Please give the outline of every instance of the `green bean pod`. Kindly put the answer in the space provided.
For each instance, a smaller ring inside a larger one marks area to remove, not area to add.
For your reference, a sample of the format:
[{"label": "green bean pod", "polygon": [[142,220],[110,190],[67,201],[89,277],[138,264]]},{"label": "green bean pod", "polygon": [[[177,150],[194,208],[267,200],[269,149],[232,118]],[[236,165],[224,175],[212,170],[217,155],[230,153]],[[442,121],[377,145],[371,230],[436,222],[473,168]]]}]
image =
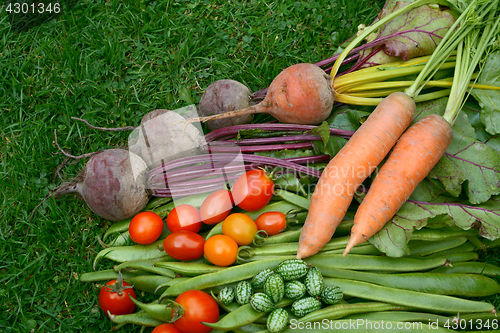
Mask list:
[{"label": "green bean pod", "polygon": [[486,247],[487,248],[494,248],[500,246],[500,239],[497,239],[493,241],[486,239],[482,239],[482,241]]},{"label": "green bean pod", "polygon": [[433,325],[437,323],[437,326],[443,327],[445,324],[450,322],[450,318],[445,316],[438,315],[430,313],[426,313],[410,311],[382,311],[378,312],[363,313],[355,314],[344,317],[344,319],[359,320],[357,319],[366,320],[372,320],[377,321],[384,320],[400,322],[421,322],[425,324],[433,323]]},{"label": "green bean pod", "polygon": [[500,285],[493,279],[477,274],[457,274],[435,273],[415,273],[393,274],[374,273],[339,269],[331,266],[325,266],[315,265],[322,273],[324,277],[340,278],[367,282],[388,287],[428,293],[446,295],[476,297],[481,297],[495,294],[500,292]]},{"label": "green bean pod", "polygon": [[165,297],[176,296],[186,291],[194,289],[201,290],[215,286],[249,279],[259,272],[267,268],[274,268],[283,260],[294,258],[293,256],[284,257],[272,258],[230,267],[220,271],[212,273],[196,276],[189,279],[189,280],[180,282],[170,287],[161,295],[160,300]]},{"label": "green bean pod", "polygon": [[[266,313],[255,311],[250,304],[246,304],[241,306],[237,309],[229,313],[217,322],[215,323],[202,323],[205,325],[212,328],[216,329],[229,330],[233,330],[240,327],[251,324],[255,322],[262,317],[266,316]],[[288,299],[282,299],[280,302],[276,303],[276,307],[280,307],[279,308],[288,306],[292,304],[294,300]]]},{"label": "green bean pod", "polygon": [[159,267],[164,268],[185,276],[195,276],[210,273],[217,272],[222,270],[227,269],[227,267],[223,267],[201,263],[179,262],[175,262],[159,262],[155,264],[155,267]]},{"label": "green bean pod", "polygon": [[394,272],[407,272],[427,270],[443,266],[448,261],[444,258],[423,259],[403,258],[397,258],[381,256],[363,255],[350,254],[344,257],[342,254],[318,254],[305,259],[306,262],[312,265],[331,266],[344,269],[377,271]]},{"label": "green bean pod", "polygon": [[463,236],[465,237],[474,236],[478,236],[479,234],[478,230],[474,229],[465,230],[458,228],[451,228],[445,227],[447,228],[440,228],[436,229],[426,228],[414,231],[411,237],[412,240],[437,241],[441,241],[450,238],[455,237],[459,237]]},{"label": "green bean pod", "polygon": [[[356,245],[349,253],[351,254],[370,255],[379,255],[383,253],[374,246],[370,244],[363,243],[363,244]],[[344,250],[343,248],[341,249],[330,250],[322,252],[322,254],[342,254]]]},{"label": "green bean pod", "polygon": [[466,242],[467,242],[467,238],[463,236],[459,237],[453,237],[449,238],[439,241],[429,241],[418,243],[414,245],[409,246],[411,256],[422,256],[431,255],[435,253],[439,253],[444,251],[458,247]]},{"label": "green bean pod", "polygon": [[122,263],[127,261],[136,260],[149,260],[153,259],[164,260],[175,260],[168,256],[163,250],[159,250],[159,245],[163,244],[163,239],[162,239],[148,245],[136,245],[128,246],[112,247],[104,249],[99,252],[94,260],[93,265],[94,269],[103,257],[114,261]]},{"label": "green bean pod", "polygon": [[161,304],[156,301],[151,303],[143,303],[139,301],[132,297],[130,297],[131,299],[136,305],[138,307],[152,317],[159,320],[163,322],[172,322],[179,318],[179,317],[172,317],[172,310],[176,310],[173,313],[179,316],[183,311],[182,307],[178,304],[174,302],[170,302],[167,304]]},{"label": "green bean pod", "polygon": [[430,294],[387,287],[365,282],[334,278],[325,278],[325,286],[338,286],[343,292],[346,295],[368,299],[375,301],[384,302],[422,309],[433,312],[456,313],[487,312],[495,312],[494,306],[486,302],[474,301],[449,296]]},{"label": "green bean pod", "polygon": [[[97,271],[85,273],[80,276],[80,282],[91,282],[106,281],[110,280],[117,279],[119,273],[111,269]],[[148,274],[148,272],[139,270],[132,272],[122,272],[123,279],[125,279],[140,275]]]},{"label": "green bean pod", "polygon": [[257,217],[266,212],[280,212],[286,215],[293,213],[297,213],[303,211],[304,209],[296,205],[283,200],[284,201],[278,201],[270,203],[261,209],[256,211],[250,212],[246,211],[242,212],[255,220]]},{"label": "green bean pod", "polygon": [[422,258],[444,258],[446,259],[453,264],[463,262],[478,260],[479,256],[477,252],[461,252],[459,253],[451,253],[443,255],[439,255],[439,253],[430,256],[424,257]]},{"label": "green bean pod", "polygon": [[[187,281],[192,278],[188,277],[176,277],[176,278],[169,280],[162,284],[158,286],[154,293],[155,293],[161,289],[166,288],[168,289],[169,288],[175,284],[182,282]],[[159,300],[161,301],[161,297]]]},{"label": "green bean pod", "polygon": [[[458,316],[453,316],[448,324],[452,328],[456,327],[462,329],[462,328],[474,330],[480,329],[484,329],[495,328],[493,327],[499,328],[499,319],[496,313],[472,313],[470,314],[461,314]],[[489,323],[489,327],[485,327],[486,323]],[[495,323],[495,321],[497,325],[491,325]]]},{"label": "green bean pod", "polygon": [[144,326],[149,327],[155,327],[160,325],[164,322],[153,317],[147,313],[143,311],[125,315],[109,315],[110,319],[113,323],[120,324],[132,324]]},{"label": "green bean pod", "polygon": [[[253,324],[250,324],[233,329],[233,332],[236,333],[253,333],[261,331],[265,329],[266,327],[266,325],[264,325],[252,323]],[[212,333],[214,332],[213,330]]]},{"label": "green bean pod", "polygon": [[452,248],[448,250],[443,251],[432,254],[426,256],[427,258],[438,257],[445,257],[451,254],[463,253],[464,252],[471,252],[475,251],[476,247],[472,243],[467,241],[463,244],[454,248]]},{"label": "green bean pod", "polygon": [[310,200],[301,196],[285,190],[277,189],[274,194],[284,200],[288,202],[298,206],[305,210],[309,210]]},{"label": "green bean pod", "polygon": [[215,235],[218,235],[223,234],[222,230],[222,226],[223,222],[219,222],[221,223],[216,224],[208,233],[205,238],[205,241],[209,239],[211,237]]},{"label": "green bean pod", "polygon": [[459,263],[454,263],[451,267],[450,265],[437,268],[430,271],[430,272],[443,273],[463,273],[478,274],[490,276],[500,276],[500,267],[488,263],[480,262],[461,262]]},{"label": "green bean pod", "polygon": [[149,272],[168,277],[173,278],[176,276],[176,273],[172,270],[165,268],[161,266],[155,266],[160,263],[156,260],[133,260],[131,261],[127,261],[115,266],[114,269],[116,272],[131,269],[137,269]]},{"label": "green bean pod", "polygon": [[170,197],[153,197],[148,203],[144,209],[144,211],[150,211],[161,206],[165,205],[171,201],[172,201],[172,198]]},{"label": "green bean pod", "polygon": [[378,302],[363,302],[365,303],[345,304],[339,304],[328,306],[326,307],[308,314],[305,316],[298,319],[298,322],[312,322],[326,320],[333,320],[343,318],[349,315],[362,313],[367,313],[380,311],[403,310],[410,310],[414,308],[404,306],[386,303]]},{"label": "green bean pod", "polygon": [[163,285],[174,279],[168,277],[157,275],[139,275],[126,278],[124,273],[124,280],[135,288],[139,290],[147,292],[153,294],[157,291],[162,291],[168,287],[160,287]]}]

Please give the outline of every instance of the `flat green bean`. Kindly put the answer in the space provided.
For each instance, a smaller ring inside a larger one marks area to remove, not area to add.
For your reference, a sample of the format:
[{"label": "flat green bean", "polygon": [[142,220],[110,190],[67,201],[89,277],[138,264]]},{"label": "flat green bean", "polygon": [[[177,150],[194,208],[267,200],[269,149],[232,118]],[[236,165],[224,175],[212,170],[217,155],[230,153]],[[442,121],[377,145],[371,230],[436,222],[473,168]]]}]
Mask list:
[{"label": "flat green bean", "polygon": [[335,278],[325,278],[325,286],[338,286],[342,290],[344,294],[356,297],[360,297],[376,301],[390,303],[427,310],[433,312],[456,313],[487,312],[495,312],[494,306],[486,302],[473,301],[450,296],[430,294],[376,285],[371,283]]},{"label": "flat green bean", "polygon": [[126,278],[124,273],[124,280],[128,283],[134,286],[134,288],[153,294],[157,291],[155,290],[162,291],[167,287],[159,287],[167,283],[170,281],[175,279],[171,279],[173,278],[157,275],[139,275]]},{"label": "flat green bean", "polygon": [[362,313],[366,313],[379,311],[402,310],[412,310],[413,308],[404,306],[386,303],[376,302],[365,302],[367,303],[344,304],[339,304],[328,306],[326,307],[308,314],[305,316],[296,320],[299,322],[310,322],[321,321],[326,319],[331,320],[339,319],[349,315]]},{"label": "flat green bean", "polygon": [[114,267],[114,270],[118,272],[119,271],[130,269],[137,269],[149,272],[168,277],[173,278],[176,276],[176,273],[172,270],[155,265],[161,263],[161,261],[153,260],[133,260],[131,261],[127,261]]},{"label": "flat green bean", "polygon": [[[168,288],[167,289],[175,284],[182,282],[187,281],[191,278],[189,277],[176,277],[176,278],[169,280],[164,283],[163,283],[157,287],[154,293],[155,293],[161,289],[166,288]],[[161,297],[160,300],[161,302]]]},{"label": "flat green bean", "polygon": [[110,318],[113,323],[120,324],[133,324],[150,327],[155,327],[160,325],[164,322],[153,317],[145,312],[137,312],[132,314],[122,315],[111,315]]},{"label": "flat green bean", "polygon": [[161,295],[160,299],[170,296],[176,296],[185,291],[196,289],[201,290],[215,286],[249,279],[259,272],[267,268],[275,268],[281,261],[294,258],[294,256],[284,256],[282,257],[267,259],[230,267],[221,271],[216,272],[193,277],[186,281],[180,282],[170,287]]},{"label": "flat green bean", "polygon": [[172,316],[172,310],[181,308],[179,305],[173,302],[169,304],[161,304],[157,302],[147,303],[143,303],[132,297],[131,299],[136,305],[138,307],[152,317],[159,320],[163,322],[169,322],[173,319]]},{"label": "flat green bean", "polygon": [[427,270],[443,266],[446,262],[445,258],[422,259],[404,258],[397,258],[381,256],[350,254],[344,257],[340,254],[318,254],[305,259],[305,261],[313,265],[332,266],[343,269],[376,271],[395,272],[406,272]]},{"label": "flat green bean", "polygon": [[[169,260],[170,257],[163,251],[158,250],[160,249],[157,247],[163,243],[163,239],[155,242],[149,245],[140,245],[124,246],[105,248],[99,252],[94,260],[93,266],[95,270],[95,268],[102,258],[106,258],[121,263],[132,260],[143,260],[154,259]],[[174,260],[172,257],[170,260]]]},{"label": "flat green bean", "polygon": [[284,243],[298,242],[302,229],[300,228],[301,229],[293,230],[289,230],[275,235],[269,236],[266,240],[264,244],[267,245],[281,244]]},{"label": "flat green bean", "polygon": [[150,211],[156,208],[164,205],[172,201],[172,198],[170,197],[153,197],[148,203],[144,209],[144,211]]},{"label": "flat green bean", "polygon": [[450,319],[449,317],[428,313],[404,311],[381,311],[379,312],[375,312],[355,314],[347,316],[343,319],[359,320],[357,319],[366,320],[371,320],[378,321],[382,320],[386,321],[407,322],[421,322],[425,324],[433,323],[433,328],[436,322],[438,326],[443,327],[447,322],[449,323]]},{"label": "flat green bean", "polygon": [[459,253],[451,253],[444,255],[435,254],[435,255],[424,257],[422,258],[445,258],[450,262],[453,264],[455,263],[471,261],[478,260],[479,256],[477,252],[461,252]]},{"label": "flat green bean", "polygon": [[[228,330],[233,330],[240,327],[253,323],[259,319],[267,315],[266,313],[255,311],[250,304],[246,304],[241,306],[235,310],[229,313],[217,322],[215,323],[204,323],[206,326],[217,329]],[[284,299],[274,305],[277,307],[285,307],[290,305],[295,301],[291,299]]]},{"label": "flat green bean", "polygon": [[244,211],[246,212],[243,213],[247,215],[250,217],[254,220],[259,216],[264,213],[267,212],[273,212],[275,211],[280,212],[286,215],[290,214],[291,213],[297,213],[303,211],[301,207],[283,200],[284,201],[279,201],[271,203],[267,205],[263,208],[259,210],[251,212]]},{"label": "flat green bean", "polygon": [[474,236],[470,236],[466,238],[469,239],[467,240],[475,246],[475,250],[485,250],[486,248],[485,242],[484,244],[478,237]]},{"label": "flat green bean", "polygon": [[434,269],[429,272],[448,273],[465,273],[478,274],[490,276],[500,276],[500,267],[488,263],[480,262],[462,262],[458,263],[455,263],[451,266],[445,266]]},{"label": "flat green bean", "polygon": [[[478,329],[482,328],[485,329],[494,328],[498,328],[499,319],[496,313],[473,313],[469,314],[461,314],[458,316],[453,316],[448,323],[452,329],[456,324],[455,328]],[[489,327],[486,327],[487,323],[489,323]]]},{"label": "flat green bean", "polygon": [[301,196],[285,190],[284,190],[279,189],[275,190],[275,195],[288,202],[298,206],[305,210],[309,210],[310,200]]},{"label": "flat green bean", "polygon": [[493,241],[491,241],[487,239],[482,239],[482,241],[488,249],[489,248],[494,248],[500,246],[500,239],[497,239]]},{"label": "flat green bean", "polygon": [[428,241],[409,246],[411,256],[425,256],[455,248],[467,242],[467,238],[463,236],[459,237],[452,237],[438,241]]},{"label": "flat green bean", "polygon": [[432,254],[426,256],[426,258],[439,257],[446,257],[447,255],[459,253],[468,252],[472,252],[477,248],[472,243],[467,241],[467,242],[461,245],[451,249],[439,252]]},{"label": "flat green bean", "polygon": [[[370,244],[363,243],[355,246],[349,253],[352,254],[373,255],[379,255],[383,253],[374,246]],[[322,252],[320,253],[325,254],[342,254],[344,250],[343,248],[340,249],[330,250]]]},{"label": "flat green bean", "polygon": [[485,276],[474,274],[455,274],[419,272],[415,273],[392,274],[374,273],[340,269],[330,266],[326,266],[316,265],[324,277],[331,277],[362,281],[393,288],[403,289],[434,294],[475,297],[481,297],[495,294],[500,292],[500,285],[494,280]]},{"label": "flat green bean", "polygon": [[[236,333],[253,333],[261,331],[265,329],[266,327],[266,325],[262,325],[253,323],[244,326],[233,329],[233,332]],[[214,332],[213,330],[212,333]]]},{"label": "flat green bean", "polygon": [[414,231],[411,237],[412,240],[438,241],[439,241],[453,237],[458,237],[463,236],[467,237],[472,236],[478,236],[479,232],[475,229],[464,230],[459,228],[450,228],[441,228],[435,229],[425,228],[418,230]]},{"label": "flat green bean", "polygon": [[222,231],[222,226],[223,222],[219,222],[221,223],[216,224],[208,233],[205,238],[205,241],[212,236],[217,235],[223,234]]},{"label": "flat green bean", "polygon": [[[106,281],[110,280],[117,279],[118,273],[112,269],[103,270],[99,271],[85,273],[80,276],[80,282],[89,282]],[[144,271],[137,271],[133,272],[121,272],[124,279],[140,275],[149,274]]]},{"label": "flat green bean", "polygon": [[157,267],[165,268],[182,275],[189,276],[194,276],[215,272],[217,272],[228,268],[227,267],[223,267],[211,265],[203,263],[176,262],[159,262],[154,265]]}]

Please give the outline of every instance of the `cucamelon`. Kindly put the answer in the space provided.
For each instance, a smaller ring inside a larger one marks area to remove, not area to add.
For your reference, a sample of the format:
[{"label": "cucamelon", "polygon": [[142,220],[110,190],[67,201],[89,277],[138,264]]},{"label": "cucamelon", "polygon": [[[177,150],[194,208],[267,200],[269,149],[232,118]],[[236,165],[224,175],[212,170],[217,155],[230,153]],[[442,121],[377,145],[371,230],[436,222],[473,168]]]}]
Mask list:
[{"label": "cucamelon", "polygon": [[290,259],[282,262],[277,266],[276,272],[282,276],[285,281],[289,281],[298,279],[306,275],[309,269],[309,265],[301,259]]},{"label": "cucamelon", "polygon": [[276,303],[282,300],[284,296],[285,283],[281,275],[274,273],[267,278],[264,284],[264,291],[271,299],[274,303]]},{"label": "cucamelon", "polygon": [[311,267],[311,268],[307,273],[306,277],[304,281],[304,284],[308,293],[312,296],[316,297],[320,295],[323,289],[324,281],[321,273],[319,269],[315,267]]},{"label": "cucamelon", "polygon": [[251,281],[253,288],[256,288],[263,287],[264,283],[269,275],[273,274],[274,272],[270,269],[266,269],[262,271],[255,275]]},{"label": "cucamelon", "polygon": [[250,304],[255,311],[266,313],[273,311],[275,308],[275,306],[271,299],[267,294],[263,293],[255,293],[250,299]]},{"label": "cucamelon", "polygon": [[324,288],[321,294],[321,300],[327,304],[331,304],[332,305],[338,303],[343,297],[343,293],[338,286],[329,286]]},{"label": "cucamelon", "polygon": [[232,303],[235,297],[235,293],[233,288],[231,287],[225,286],[227,287],[222,288],[219,293],[218,296],[218,300],[222,303],[226,305]]},{"label": "cucamelon", "polygon": [[306,297],[295,301],[292,305],[291,310],[293,314],[299,317],[302,317],[312,312],[320,309],[321,307],[321,301],[320,301],[315,297]]},{"label": "cucamelon", "polygon": [[284,296],[287,298],[294,299],[299,299],[303,297],[306,293],[306,288],[302,282],[298,281],[290,281],[285,284],[285,292]]},{"label": "cucamelon", "polygon": [[242,305],[249,303],[251,297],[253,293],[253,289],[251,283],[247,281],[242,281],[236,285],[236,291],[235,295],[237,303],[238,303]]},{"label": "cucamelon", "polygon": [[277,308],[270,313],[267,320],[267,329],[272,333],[277,333],[283,331],[287,326],[289,321],[289,317],[287,311],[281,308]]}]

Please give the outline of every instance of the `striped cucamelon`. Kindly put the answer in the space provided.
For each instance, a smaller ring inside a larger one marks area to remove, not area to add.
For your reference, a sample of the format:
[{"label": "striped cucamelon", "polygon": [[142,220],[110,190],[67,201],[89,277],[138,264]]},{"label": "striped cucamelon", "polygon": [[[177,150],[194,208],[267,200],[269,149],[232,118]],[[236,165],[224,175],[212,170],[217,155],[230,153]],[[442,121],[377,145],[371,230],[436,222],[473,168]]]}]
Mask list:
[{"label": "striped cucamelon", "polygon": [[274,273],[276,274],[269,275],[264,284],[264,291],[271,299],[274,303],[276,303],[282,300],[284,296],[285,283],[281,275]]},{"label": "striped cucamelon", "polygon": [[278,333],[284,330],[287,326],[289,321],[289,317],[287,311],[282,308],[277,308],[270,313],[267,320],[267,329],[272,333]]},{"label": "striped cucamelon", "polygon": [[253,293],[253,289],[251,283],[247,281],[242,281],[236,285],[236,291],[235,295],[237,303],[238,303],[242,305],[249,303],[251,297]]},{"label": "striped cucamelon", "polygon": [[269,275],[273,274],[274,272],[270,269],[266,269],[262,271],[255,275],[251,281],[253,288],[256,288],[263,287],[264,283]]},{"label": "striped cucamelon", "polygon": [[315,297],[306,297],[295,301],[292,305],[291,309],[292,313],[298,317],[302,317],[312,312],[320,309],[321,307],[321,301],[320,301]]},{"label": "striped cucamelon", "polygon": [[268,313],[274,310],[275,306],[271,299],[267,294],[263,293],[255,293],[250,299],[250,304],[254,310],[259,312]]},{"label": "striped cucamelon", "polygon": [[338,303],[343,298],[343,294],[339,287],[335,286],[326,286],[321,293],[321,299],[324,303],[332,305]]},{"label": "striped cucamelon", "polygon": [[227,287],[222,288],[219,293],[218,296],[218,300],[222,303],[226,305],[232,303],[235,297],[235,292],[233,288],[231,287],[225,286]]},{"label": "striped cucamelon", "polygon": [[290,281],[285,284],[285,292],[284,296],[287,298],[294,299],[299,299],[303,297],[306,293],[306,289],[303,283],[299,281]]},{"label": "striped cucamelon", "polygon": [[316,297],[320,296],[321,293],[323,289],[324,281],[321,272],[318,268],[314,267],[311,267],[309,271],[308,271],[304,281],[304,284],[308,293],[312,296]]},{"label": "striped cucamelon", "polygon": [[309,269],[309,265],[301,259],[290,259],[282,262],[277,266],[276,272],[282,276],[285,281],[289,281],[298,279],[306,275]]}]

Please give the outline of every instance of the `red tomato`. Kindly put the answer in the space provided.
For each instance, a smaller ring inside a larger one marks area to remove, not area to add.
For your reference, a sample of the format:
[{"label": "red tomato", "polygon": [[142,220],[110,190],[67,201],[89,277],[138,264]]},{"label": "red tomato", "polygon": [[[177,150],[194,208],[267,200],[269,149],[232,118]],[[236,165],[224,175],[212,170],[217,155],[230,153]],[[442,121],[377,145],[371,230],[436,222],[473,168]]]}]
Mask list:
[{"label": "red tomato", "polygon": [[170,231],[173,232],[181,230],[187,230],[196,233],[200,231],[202,224],[201,220],[200,213],[197,208],[191,205],[183,204],[176,207],[168,214],[167,219],[167,226]]},{"label": "red tomato", "polygon": [[228,216],[224,221],[222,225],[222,230],[223,234],[230,237],[235,240],[238,245],[249,245],[253,242],[255,235],[258,231],[257,226],[253,219],[246,215],[241,213],[235,213]]},{"label": "red tomato", "polygon": [[214,235],[205,242],[204,249],[205,258],[215,265],[220,266],[228,266],[234,263],[236,260],[238,250],[238,246],[236,242],[231,238],[225,235]]},{"label": "red tomato", "polygon": [[184,314],[173,323],[182,333],[206,333],[211,331],[212,329],[200,323],[203,322],[214,323],[219,320],[219,308],[217,303],[212,296],[202,291],[196,290],[189,290],[179,295],[174,301],[184,308]]},{"label": "red tomato", "polygon": [[180,331],[179,331],[174,324],[166,323],[165,323],[156,327],[151,333],[184,333]]},{"label": "red tomato", "polygon": [[141,212],[134,217],[131,221],[129,225],[129,233],[132,240],[136,243],[144,245],[150,244],[156,241],[160,236],[164,228],[164,224],[162,218],[153,212]]},{"label": "red tomato", "polygon": [[204,250],[203,250],[205,241],[203,237],[193,232],[184,230],[180,230],[172,233],[164,240],[163,245],[164,249],[168,255],[175,259],[180,260],[187,261],[197,259],[203,256]]},{"label": "red tomato", "polygon": [[98,298],[99,305],[103,312],[107,315],[109,311],[113,315],[120,315],[133,313],[136,307],[135,303],[130,299],[129,295],[137,299],[134,289],[127,283],[123,282],[120,275],[118,279],[107,282],[101,289]]},{"label": "red tomato", "polygon": [[268,235],[274,235],[280,233],[286,226],[286,215],[280,212],[267,212],[260,215],[255,221],[258,229],[266,231]]},{"label": "red tomato", "polygon": [[269,202],[273,194],[274,188],[274,184],[273,180],[269,178],[263,170],[259,169],[255,169],[247,172],[239,177],[235,182],[232,188],[232,196],[235,204],[239,207],[247,211],[256,211],[266,206]]},{"label": "red tomato", "polygon": [[216,224],[224,220],[230,213],[233,206],[233,201],[230,190],[221,189],[210,194],[203,202],[200,208],[201,219],[203,223],[211,225]]}]

